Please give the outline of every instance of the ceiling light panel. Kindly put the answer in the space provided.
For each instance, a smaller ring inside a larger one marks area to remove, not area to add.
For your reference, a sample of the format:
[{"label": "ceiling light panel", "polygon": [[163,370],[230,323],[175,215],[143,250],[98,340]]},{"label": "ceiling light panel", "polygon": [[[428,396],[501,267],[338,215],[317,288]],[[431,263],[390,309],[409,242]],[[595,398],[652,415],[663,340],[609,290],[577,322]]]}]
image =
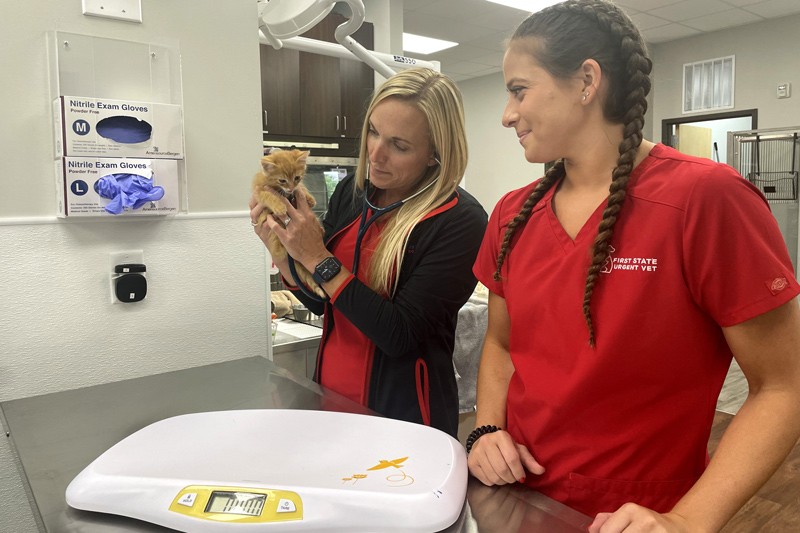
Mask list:
[{"label": "ceiling light panel", "polygon": [[403,33],[403,51],[426,55],[456,46],[460,43],[455,42],[426,37],[408,33]]}]

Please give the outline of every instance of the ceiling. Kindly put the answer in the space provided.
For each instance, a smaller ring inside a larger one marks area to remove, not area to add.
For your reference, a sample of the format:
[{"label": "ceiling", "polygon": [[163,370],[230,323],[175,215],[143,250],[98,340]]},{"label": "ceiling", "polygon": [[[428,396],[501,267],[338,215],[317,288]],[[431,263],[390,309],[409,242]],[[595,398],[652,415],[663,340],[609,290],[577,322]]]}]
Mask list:
[{"label": "ceiling", "polygon": [[[503,41],[519,22],[527,16],[527,12],[493,3],[486,0],[404,0],[404,32],[456,42],[458,46],[429,55],[407,53],[409,57],[441,61],[442,72],[458,81],[502,71]],[[660,43],[727,28],[753,23],[800,12],[800,0],[613,0],[625,10],[638,25],[648,43]]]}]

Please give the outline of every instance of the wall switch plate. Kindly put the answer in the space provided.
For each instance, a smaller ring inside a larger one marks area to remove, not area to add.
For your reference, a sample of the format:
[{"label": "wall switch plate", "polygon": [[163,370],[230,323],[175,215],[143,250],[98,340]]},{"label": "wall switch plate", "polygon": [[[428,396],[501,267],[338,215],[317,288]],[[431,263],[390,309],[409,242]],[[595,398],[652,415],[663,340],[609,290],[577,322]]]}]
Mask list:
[{"label": "wall switch plate", "polygon": [[82,0],[82,13],[87,15],[142,23],[141,4],[141,0]]},{"label": "wall switch plate", "polygon": [[121,275],[115,272],[115,266],[122,264],[127,264],[131,263],[136,264],[144,264],[143,255],[143,250],[132,250],[130,251],[113,252],[109,253],[109,263],[108,267],[110,287],[111,304],[123,303],[117,299],[115,288],[115,279]]},{"label": "wall switch plate", "polygon": [[782,83],[777,86],[777,98],[781,99],[784,98],[789,98],[791,95],[791,83]]}]

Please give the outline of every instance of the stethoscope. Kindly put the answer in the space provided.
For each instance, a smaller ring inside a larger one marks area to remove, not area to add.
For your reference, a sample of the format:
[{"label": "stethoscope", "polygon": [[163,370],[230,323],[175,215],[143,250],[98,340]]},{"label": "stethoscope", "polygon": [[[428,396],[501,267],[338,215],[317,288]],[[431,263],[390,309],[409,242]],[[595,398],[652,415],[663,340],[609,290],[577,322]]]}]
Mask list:
[{"label": "stethoscope", "polygon": [[[364,193],[364,198],[360,220],[356,239],[352,271],[353,276],[357,276],[360,257],[360,247],[363,238],[370,226],[380,217],[400,207],[407,202],[420,195],[426,191],[438,181],[438,175],[431,182],[414,194],[402,200],[393,203],[385,207],[379,207],[375,205],[370,201],[369,197],[374,194],[375,188],[370,191],[368,186]],[[329,298],[321,298],[306,287],[297,274],[293,258],[291,256],[287,256],[290,271],[297,287],[308,297],[317,302],[327,302]],[[437,157],[432,158],[441,166],[441,163]],[[367,178],[369,175],[369,165],[367,168]],[[372,215],[368,217],[370,211],[372,211]]]}]

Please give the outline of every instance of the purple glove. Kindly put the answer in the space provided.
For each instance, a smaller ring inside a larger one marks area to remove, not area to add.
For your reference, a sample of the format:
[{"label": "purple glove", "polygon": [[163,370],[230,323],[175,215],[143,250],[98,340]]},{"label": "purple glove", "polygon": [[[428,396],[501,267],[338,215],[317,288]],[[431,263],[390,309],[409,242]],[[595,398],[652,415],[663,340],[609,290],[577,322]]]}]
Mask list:
[{"label": "purple glove", "polygon": [[153,187],[153,180],[134,174],[127,174],[122,173],[103,176],[94,184],[95,191],[102,197],[113,200],[104,208],[109,214],[121,214],[126,206],[136,210],[148,202],[160,200],[164,195],[164,188],[157,186]]}]

